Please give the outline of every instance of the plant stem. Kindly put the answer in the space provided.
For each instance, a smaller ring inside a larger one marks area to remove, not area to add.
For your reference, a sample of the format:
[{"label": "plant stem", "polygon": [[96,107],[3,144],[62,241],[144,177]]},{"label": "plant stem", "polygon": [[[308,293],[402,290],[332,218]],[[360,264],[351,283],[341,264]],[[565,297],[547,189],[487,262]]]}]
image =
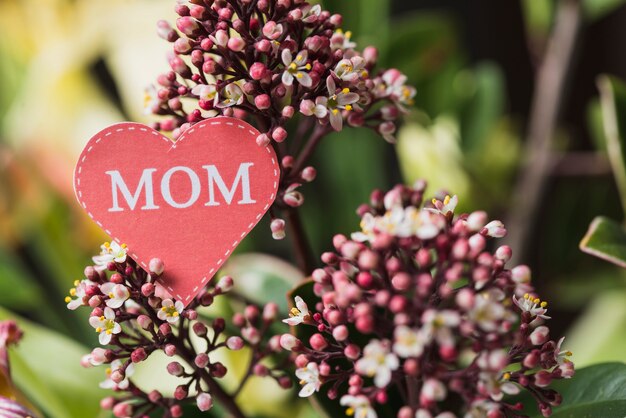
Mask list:
[{"label": "plant stem", "polygon": [[582,19],[580,0],[562,0],[558,2],[554,27],[544,56],[538,72],[533,98],[529,126],[523,154],[525,161],[513,194],[512,210],[506,223],[508,231],[506,243],[517,251],[513,254],[513,266],[525,258],[527,239],[533,229],[554,163],[551,152],[553,138],[566,90],[566,84],[573,59],[576,42]]},{"label": "plant stem", "polygon": [[314,130],[309,139],[300,153],[292,169],[292,173],[298,175],[310,158],[321,140],[324,137],[330,132],[329,126],[318,125]]},{"label": "plant stem", "polygon": [[298,209],[294,208],[289,208],[286,212],[290,230],[288,235],[292,237],[296,259],[299,269],[307,276],[314,270],[314,264],[312,260],[312,252],[303,227]]}]

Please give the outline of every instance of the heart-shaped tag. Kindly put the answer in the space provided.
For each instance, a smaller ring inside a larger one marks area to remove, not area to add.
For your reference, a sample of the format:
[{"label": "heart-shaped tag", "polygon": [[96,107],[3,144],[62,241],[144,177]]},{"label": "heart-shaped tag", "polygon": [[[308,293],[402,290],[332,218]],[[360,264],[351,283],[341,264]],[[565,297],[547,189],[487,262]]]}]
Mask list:
[{"label": "heart-shaped tag", "polygon": [[259,147],[255,140],[260,132],[239,119],[220,117],[201,122],[189,129],[174,143],[158,132],[142,124],[122,123],[107,128],[93,137],[82,152],[74,174],[74,186],[78,201],[92,219],[118,243],[127,243],[131,257],[145,269],[152,258],[158,257],[165,263],[166,271],[159,281],[173,296],[187,305],[213,276],[241,241],[259,221],[275,199],[279,180],[279,169],[274,151],[271,146]]}]

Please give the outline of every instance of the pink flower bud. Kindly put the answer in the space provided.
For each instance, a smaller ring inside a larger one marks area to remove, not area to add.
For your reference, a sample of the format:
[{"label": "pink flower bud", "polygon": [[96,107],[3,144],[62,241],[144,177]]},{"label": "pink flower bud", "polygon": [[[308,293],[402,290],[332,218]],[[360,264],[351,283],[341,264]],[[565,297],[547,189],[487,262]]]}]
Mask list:
[{"label": "pink flower bud", "polygon": [[182,365],[178,362],[174,361],[175,362],[171,362],[167,365],[167,369],[168,373],[174,376],[180,376],[184,373],[184,369]]},{"label": "pink flower bud", "polygon": [[185,399],[187,397],[188,393],[187,389],[184,386],[180,385],[178,386],[177,386],[174,392],[174,398],[180,401],[181,400]]},{"label": "pink flower bud", "polygon": [[131,353],[131,361],[134,363],[138,363],[143,361],[147,358],[147,354],[144,348],[141,347],[136,349]]},{"label": "pink flower bud", "polygon": [[344,341],[348,338],[349,334],[348,328],[344,325],[340,325],[333,329],[332,334],[334,339],[340,342]]},{"label": "pink flower bud", "polygon": [[199,410],[203,412],[207,411],[212,408],[213,404],[213,401],[211,395],[207,393],[200,393],[196,398],[196,403]]},{"label": "pink flower bud", "polygon": [[255,80],[260,80],[267,76],[266,75],[268,71],[267,67],[264,64],[260,62],[255,62],[250,68],[249,73],[252,79]]},{"label": "pink flower bud", "polygon": [[265,306],[263,310],[263,320],[269,322],[275,320],[278,314],[279,308],[277,304],[272,302],[271,302],[266,305]]},{"label": "pink flower bud", "polygon": [[285,106],[282,110],[282,115],[283,117],[288,119],[292,118],[295,112],[295,110],[293,106]]},{"label": "pink flower bud", "polygon": [[156,390],[152,390],[148,395],[148,399],[153,403],[158,403],[162,398],[162,396],[160,392]]},{"label": "pink flower bud", "polygon": [[195,334],[200,337],[205,337],[203,336],[207,335],[207,330],[208,332],[206,325],[200,322],[196,322],[195,324],[194,322],[192,329],[194,333]]},{"label": "pink flower bud", "polygon": [[519,284],[529,283],[531,279],[531,271],[529,267],[525,265],[521,265],[514,267],[511,271],[512,280]]},{"label": "pink flower bud", "polygon": [[549,332],[549,328],[545,326],[539,326],[530,334],[529,338],[532,344],[536,346],[541,345],[548,341]]},{"label": "pink flower bud", "polygon": [[549,386],[552,380],[552,375],[549,371],[541,370],[535,374],[534,378],[535,384],[539,387],[545,387]]},{"label": "pink flower bud", "polygon": [[171,327],[168,323],[164,323],[159,326],[159,331],[162,335],[166,336],[170,334],[171,332]]},{"label": "pink flower bud", "polygon": [[283,32],[283,24],[276,24],[276,22],[269,20],[264,26],[262,30],[263,35],[267,38],[271,40],[275,40],[281,36]]},{"label": "pink flower bud", "polygon": [[357,345],[353,344],[350,344],[346,346],[344,350],[344,354],[347,358],[351,360],[355,360],[359,358],[361,350],[360,349]]},{"label": "pink flower bud", "polygon": [[505,236],[507,231],[501,221],[496,220],[490,222],[481,230],[481,234],[485,235],[489,237],[500,238]]},{"label": "pink flower bud", "polygon": [[321,334],[317,333],[315,333],[310,337],[309,342],[310,346],[315,350],[319,351],[323,351],[328,345],[327,341],[324,338]]},{"label": "pink flower bud", "polygon": [[171,344],[167,344],[164,349],[165,354],[170,357],[174,356],[176,354],[177,350],[175,346]]},{"label": "pink flower bud", "polygon": [[242,338],[235,336],[231,337],[230,337],[226,340],[226,344],[229,349],[235,351],[242,349],[244,345],[244,342]]},{"label": "pink flower bud", "polygon": [[228,45],[229,39],[228,33],[224,30],[217,30],[215,34],[215,44],[221,47],[225,47]]},{"label": "pink flower bud", "polygon": [[267,109],[271,107],[271,100],[268,94],[261,94],[263,95],[259,95],[254,98],[255,105],[259,110],[263,110]]},{"label": "pink flower bud", "polygon": [[272,131],[272,137],[276,142],[280,143],[284,141],[287,137],[287,131],[282,127],[278,127]]},{"label": "pink flower bud", "polygon": [[270,227],[272,234],[273,239],[277,240],[281,240],[285,238],[285,225],[286,225],[284,220],[279,218],[277,218],[272,220]]},{"label": "pink flower bud", "polygon": [[179,30],[186,35],[191,36],[197,33],[201,29],[198,23],[195,19],[185,16],[187,17],[181,17],[176,20],[176,25]]},{"label": "pink flower bud", "polygon": [[305,181],[308,182],[312,182],[316,177],[317,173],[315,168],[310,166],[304,168],[301,174],[301,178]]},{"label": "pink flower bud", "polygon": [[261,135],[257,136],[256,141],[257,145],[262,146],[260,147],[265,147],[269,145],[271,141],[270,137],[266,134],[259,134]]},{"label": "pink flower bud", "polygon": [[394,275],[391,280],[392,285],[395,289],[399,291],[403,291],[407,290],[411,287],[412,283],[411,277],[408,273],[404,272],[399,272]]},{"label": "pink flower bud", "polygon": [[194,364],[199,368],[202,369],[206,368],[209,363],[209,358],[207,354],[205,353],[201,353],[196,356],[194,360]]},{"label": "pink flower bud", "polygon": [[291,351],[299,346],[300,342],[297,338],[290,334],[283,334],[280,338],[280,346],[284,349],[288,351]]},{"label": "pink flower bud", "polygon": [[367,65],[372,65],[376,63],[378,59],[378,49],[372,46],[367,46],[363,51],[363,57],[365,60]]},{"label": "pink flower bud", "polygon": [[250,343],[250,344],[255,345],[259,343],[261,339],[261,336],[259,330],[253,327],[247,327],[242,329],[241,334],[242,332],[242,337]]},{"label": "pink flower bud", "polygon": [[158,276],[162,274],[165,268],[164,262],[159,258],[152,258],[149,263],[149,271],[154,274]]},{"label": "pink flower bud", "polygon": [[245,49],[245,45],[246,45],[243,39],[239,38],[230,38],[228,41],[227,45],[230,50],[237,52],[243,51]]},{"label": "pink flower bud", "polygon": [[226,293],[232,289],[234,284],[232,277],[228,276],[223,276],[219,281],[216,286],[216,289],[220,289],[221,293]]},{"label": "pink flower bud", "polygon": [[183,415],[183,410],[181,406],[179,405],[175,405],[171,407],[170,407],[169,411],[172,418],[181,418]]},{"label": "pink flower bud", "polygon": [[133,408],[131,404],[127,402],[123,402],[119,403],[113,407],[113,413],[115,417],[120,418],[126,418],[132,416],[133,412]]},{"label": "pink flower bud", "polygon": [[507,262],[511,259],[512,255],[512,251],[510,247],[506,245],[502,245],[504,246],[501,246],[496,250],[495,255],[496,259],[500,260],[506,263]]},{"label": "pink flower bud", "polygon": [[100,402],[100,407],[105,410],[111,410],[114,406],[116,401],[114,397],[111,396],[103,398]]},{"label": "pink flower bud", "polygon": [[163,20],[159,20],[157,23],[157,32],[158,36],[165,40],[169,42],[174,42],[178,37],[178,35],[173,29],[167,21]]},{"label": "pink flower bud", "polygon": [[271,50],[271,42],[265,39],[262,40],[261,40],[255,44],[255,49],[260,52],[265,53]]}]

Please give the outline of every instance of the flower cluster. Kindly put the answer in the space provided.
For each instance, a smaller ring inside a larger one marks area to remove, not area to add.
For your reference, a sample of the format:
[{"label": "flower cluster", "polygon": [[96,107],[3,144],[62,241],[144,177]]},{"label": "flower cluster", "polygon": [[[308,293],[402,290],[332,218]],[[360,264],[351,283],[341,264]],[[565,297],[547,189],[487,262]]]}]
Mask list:
[{"label": "flower cluster", "polygon": [[[273,302],[261,307],[251,304],[246,306],[243,314],[235,314],[228,332],[226,319],[218,317],[211,320],[198,315],[198,308],[211,306],[217,298],[224,297],[233,290],[233,279],[226,275],[214,284],[210,284],[186,307],[179,301],[174,300],[156,279],[164,273],[164,263],[158,259],[151,260],[148,273],[127,256],[126,246],[105,242],[100,255],[93,257],[94,265],[86,267],[84,280],[76,281],[66,300],[69,309],[74,310],[82,306],[92,309],[89,322],[97,334],[100,344],[108,347],[97,347],[83,358],[82,363],[85,367],[108,365],[101,387],[119,392],[121,396],[104,398],[102,408],[111,409],[115,417],[146,416],[156,410],[163,410],[163,417],[182,417],[184,403],[194,402],[202,412],[212,408],[214,398],[235,417],[244,416],[233,399],[251,375],[272,377],[284,388],[291,387],[291,379],[280,370],[264,365],[268,358],[281,351],[277,337],[268,342],[268,329],[276,319],[278,308]],[[184,380],[169,397],[156,390],[146,392],[131,381],[136,364],[143,362],[157,350],[174,359],[167,365],[167,372]],[[249,369],[235,393],[227,393],[219,383],[219,379],[226,375],[227,367],[213,356],[219,350],[239,350],[247,347],[251,357]]]},{"label": "flower cluster", "polygon": [[[332,131],[341,131],[344,125],[370,128],[393,143],[397,119],[413,101],[415,89],[406,85],[407,78],[397,69],[376,72],[377,50],[371,46],[358,53],[350,32],[341,31],[342,17],[300,0],[192,0],[178,2],[176,30],[163,20],[158,23],[158,34],[173,44],[173,51],[168,58],[172,71],[159,77],[156,84],[147,89],[145,103],[147,112],[163,116],[156,128],[173,134],[176,139],[189,127],[202,120],[221,115],[249,118],[262,132],[257,141],[261,146],[273,142],[283,168],[277,204],[285,208],[300,206],[303,200],[297,189],[302,183],[312,181],[316,171],[306,163],[320,139]],[[293,146],[277,145],[287,138],[286,124],[299,113],[301,117]],[[284,236],[281,222],[272,227],[275,238]]]},{"label": "flower cluster", "polygon": [[338,398],[349,416],[375,418],[389,398],[404,399],[404,405],[397,413],[398,418],[501,417],[523,417],[523,404],[508,402],[505,396],[527,390],[536,400],[542,414],[549,417],[552,407],[561,403],[561,395],[548,387],[553,380],[572,377],[575,368],[568,357],[572,354],[561,349],[563,340],[551,341],[546,325],[547,304],[533,293],[529,268],[523,265],[509,269],[505,266],[512,253],[507,245],[490,252],[487,247],[489,239],[506,235],[504,225],[498,221],[488,222],[486,213],[481,211],[455,216],[457,197],[434,199],[422,208],[425,183],[419,182],[412,188],[397,186],[386,194],[376,190],[371,197],[371,204],[360,207],[361,230],[350,237],[335,235],[333,242],[336,251],[322,254],[325,267],[313,271],[311,287],[318,300],[306,303],[297,292],[291,315],[285,322],[293,326],[292,333],[281,336],[281,345],[294,353],[298,379],[302,385],[301,396],[308,396],[324,388],[331,399]]}]

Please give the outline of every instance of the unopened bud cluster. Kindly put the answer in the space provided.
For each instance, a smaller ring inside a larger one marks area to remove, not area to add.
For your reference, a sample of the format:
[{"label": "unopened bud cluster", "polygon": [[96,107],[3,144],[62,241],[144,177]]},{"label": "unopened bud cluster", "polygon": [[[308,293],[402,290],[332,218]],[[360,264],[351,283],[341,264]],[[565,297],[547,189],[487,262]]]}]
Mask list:
[{"label": "unopened bud cluster", "polygon": [[360,206],[361,230],[349,237],[337,234],[332,242],[336,250],[321,255],[325,266],[313,272],[311,286],[318,299],[306,302],[296,291],[295,305],[285,322],[293,326],[293,334],[281,335],[280,344],[292,352],[302,388],[299,395],[308,396],[323,389],[326,396],[339,400],[349,414],[368,417],[387,416],[385,405],[389,399],[404,399],[404,406],[394,412],[398,418],[459,417],[524,417],[523,404],[507,402],[505,395],[528,391],[536,401],[543,416],[550,416],[552,407],[560,404],[561,396],[548,386],[555,380],[572,377],[575,365],[567,358],[572,354],[561,350],[563,339],[551,341],[547,325],[547,303],[536,296],[530,283],[530,270],[524,265],[506,268],[512,253],[509,247],[501,246],[493,252],[488,249],[488,240],[507,234],[501,221],[489,221],[485,212],[455,215],[457,196],[434,199],[422,208],[425,183],[420,181],[412,188],[397,186],[387,193],[374,191],[370,205]]},{"label": "unopened bud cluster", "polygon": [[[179,1],[175,9],[178,16],[174,29],[165,20],[158,23],[158,35],[173,44],[173,52],[167,57],[172,71],[157,78],[157,83],[146,90],[146,112],[163,116],[155,128],[171,133],[177,138],[193,125],[205,119],[223,115],[247,119],[261,131],[256,142],[262,146],[273,145],[281,162],[280,192],[276,204],[286,209],[301,206],[303,199],[299,186],[316,178],[315,168],[307,166],[308,158],[321,138],[333,131],[341,131],[345,125],[369,128],[390,142],[394,141],[397,120],[413,102],[415,88],[406,85],[407,77],[395,69],[376,71],[377,51],[372,46],[358,52],[350,34],[341,30],[342,17],[301,0],[192,0]],[[281,239],[284,233],[279,224],[274,224],[271,231],[276,239]],[[287,133],[287,123],[298,116],[295,132]],[[288,147],[283,143],[290,135],[296,145]]]}]

